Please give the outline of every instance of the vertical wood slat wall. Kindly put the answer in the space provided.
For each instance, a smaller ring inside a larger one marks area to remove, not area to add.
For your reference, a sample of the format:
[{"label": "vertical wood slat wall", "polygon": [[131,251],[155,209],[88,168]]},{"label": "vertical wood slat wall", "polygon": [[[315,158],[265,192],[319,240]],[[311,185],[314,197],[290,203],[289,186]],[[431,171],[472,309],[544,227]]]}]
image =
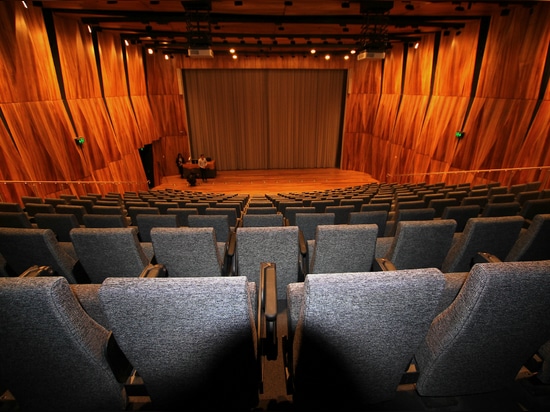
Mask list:
[{"label": "vertical wood slat wall", "polygon": [[[138,150],[145,144],[153,144],[156,178],[177,173],[174,160],[177,152],[189,153],[185,103],[178,77],[178,69],[217,68],[349,69],[341,168],[367,172],[380,181],[444,181],[448,183],[470,180],[474,184],[494,180],[509,184],[540,179],[550,188],[545,171],[535,170],[513,173],[504,172],[423,176],[425,172],[458,172],[471,169],[508,168],[550,165],[550,90],[544,76],[550,40],[550,4],[538,4],[532,14],[525,8],[517,8],[508,16],[492,16],[485,28],[478,22],[469,23],[459,36],[427,35],[418,49],[396,44],[384,61],[363,61],[315,58],[241,57],[236,61],[227,56],[216,56],[215,60],[190,59],[180,55],[166,61],[161,54],[145,55],[139,45],[124,46],[118,36],[102,32],[91,35],[85,26],[75,21],[52,16],[50,21],[37,7],[23,8],[20,2],[0,2],[0,74],[3,80],[0,90],[0,180],[81,181],[87,184],[0,185],[0,196],[2,201],[18,201],[21,195],[34,194],[45,196],[58,194],[148,189]],[[86,143],[79,148],[74,141],[75,136],[85,136]],[[461,141],[453,136],[456,130],[466,131]],[[110,186],[105,181],[136,182]]]}]

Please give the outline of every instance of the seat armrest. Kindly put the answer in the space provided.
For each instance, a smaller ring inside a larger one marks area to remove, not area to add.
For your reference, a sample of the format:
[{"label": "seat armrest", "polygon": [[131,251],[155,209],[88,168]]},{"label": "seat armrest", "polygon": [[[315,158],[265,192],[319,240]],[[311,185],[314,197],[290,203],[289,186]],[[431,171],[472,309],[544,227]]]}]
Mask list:
[{"label": "seat armrest", "polygon": [[277,304],[276,268],[275,263],[262,262],[260,268],[260,278],[258,298],[258,331],[259,344],[262,348],[260,354],[266,356],[268,360],[275,360],[277,356],[277,314],[278,311]]},{"label": "seat armrest", "polygon": [[502,261],[496,256],[487,252],[478,252],[474,257],[472,260],[472,264],[481,263],[497,263]]},{"label": "seat armrest", "polygon": [[303,281],[309,272],[309,264],[308,245],[303,232],[299,229],[299,241],[300,261],[299,270],[300,268],[299,281]]},{"label": "seat armrest", "polygon": [[225,245],[221,273],[222,276],[234,276],[233,261],[235,250],[236,239],[235,232],[231,232],[228,240]]},{"label": "seat armrest", "polygon": [[41,266],[35,265],[30,267],[18,277],[28,277],[49,276],[55,276],[55,272],[53,268],[49,266]]},{"label": "seat armrest", "polygon": [[236,232],[231,230],[227,244],[227,254],[232,257],[233,257],[235,253],[236,241]]},{"label": "seat armrest", "polygon": [[373,262],[373,271],[393,271],[397,270],[395,266],[390,260],[383,258],[376,258]]},{"label": "seat armrest", "polygon": [[260,266],[260,274],[259,289],[257,297],[257,309],[256,326],[258,354],[257,359],[258,375],[260,378],[259,389],[260,393],[264,393],[264,385],[263,383],[264,357],[268,360],[276,360],[278,352],[277,333],[277,314],[278,310],[277,305],[276,270],[274,263],[262,262]]},{"label": "seat armrest", "polygon": [[145,267],[139,276],[141,278],[147,278],[166,277],[168,276],[166,266],[163,264],[153,264],[151,263]]},{"label": "seat armrest", "polygon": [[242,227],[243,224],[242,217],[237,217],[236,221],[235,230],[239,227]]}]

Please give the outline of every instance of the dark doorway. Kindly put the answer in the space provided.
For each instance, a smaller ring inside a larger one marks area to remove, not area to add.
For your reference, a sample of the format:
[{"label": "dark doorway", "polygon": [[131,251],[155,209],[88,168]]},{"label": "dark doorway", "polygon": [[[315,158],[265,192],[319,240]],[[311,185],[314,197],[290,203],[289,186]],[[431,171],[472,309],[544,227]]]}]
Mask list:
[{"label": "dark doorway", "polygon": [[143,147],[139,149],[139,152],[142,163],[147,180],[149,189],[154,187],[154,169],[152,144],[148,144]]}]

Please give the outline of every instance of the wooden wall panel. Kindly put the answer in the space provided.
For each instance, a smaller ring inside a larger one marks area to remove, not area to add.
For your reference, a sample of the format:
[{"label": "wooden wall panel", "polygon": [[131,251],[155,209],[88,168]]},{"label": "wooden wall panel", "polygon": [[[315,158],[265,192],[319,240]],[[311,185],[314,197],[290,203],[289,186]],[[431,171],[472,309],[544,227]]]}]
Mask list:
[{"label": "wooden wall panel", "polygon": [[125,46],[127,64],[128,80],[129,88],[131,96],[131,100],[137,123],[140,130],[138,147],[142,147],[147,144],[151,144],[154,140],[159,138],[161,134],[154,119],[151,109],[150,103],[147,94],[147,90],[144,63],[142,48],[135,45]]},{"label": "wooden wall panel", "polygon": [[170,95],[177,94],[179,89],[178,80],[178,72],[182,65],[181,61],[182,57],[166,60],[161,53],[156,53],[152,55],[146,54],[147,80],[148,93],[151,95]]},{"label": "wooden wall panel", "polygon": [[[28,180],[28,177],[25,166],[14,142],[8,132],[4,127],[0,127],[0,180],[9,181],[23,181]],[[29,185],[21,184],[0,184],[0,201],[5,202],[20,202],[20,197],[27,195],[34,195],[33,189]],[[0,110],[4,108],[0,105]]]},{"label": "wooden wall panel", "polygon": [[403,70],[404,48],[403,44],[395,44],[384,60],[379,63],[383,67],[382,74],[382,94],[401,94],[403,83]]},{"label": "wooden wall panel", "polygon": [[465,97],[453,96],[433,96],[430,101],[422,127],[420,131],[420,137],[416,142],[415,150],[421,153],[428,154],[431,158],[448,163],[452,162],[459,141],[455,136],[455,132],[461,129],[469,99]]},{"label": "wooden wall panel", "polygon": [[36,8],[25,9],[21,2],[9,1],[2,1],[0,5],[0,74],[2,81],[2,86],[0,90],[0,102],[4,103],[37,101],[44,100],[58,100],[60,96],[56,75],[46,31],[43,23],[40,9]]},{"label": "wooden wall panel", "polygon": [[77,146],[74,141],[74,132],[61,101],[41,102],[17,103],[0,106],[4,115],[12,137],[19,152],[28,177],[34,180],[69,180],[72,176],[81,177],[87,172],[80,161],[81,155]]},{"label": "wooden wall panel", "polygon": [[138,147],[142,147],[147,144],[150,144],[161,136],[161,133],[158,128],[152,112],[148,97],[146,96],[131,96],[132,103],[138,126],[140,130],[139,136],[141,140]]},{"label": "wooden wall panel", "polygon": [[433,69],[434,43],[435,35],[431,34],[423,37],[418,48],[410,47],[408,49],[403,93],[410,95],[429,95],[431,87]]},{"label": "wooden wall panel", "polygon": [[[514,167],[529,167],[535,165],[550,165],[550,100],[543,100],[541,105],[521,147],[517,152],[512,160]],[[515,173],[512,180],[513,183],[539,180],[541,177],[541,170],[530,170],[528,171]],[[546,175],[545,171],[542,175]]]},{"label": "wooden wall panel", "polygon": [[[158,129],[160,132],[160,136],[187,134],[187,127],[186,114],[183,96],[176,94],[170,95],[154,95],[150,96],[151,110]],[[183,131],[185,133],[179,133]]]},{"label": "wooden wall panel", "polygon": [[532,14],[528,8],[516,8],[512,10],[509,16],[493,16],[488,37],[486,50],[480,75],[480,81],[477,96],[482,97],[488,97],[514,99],[520,98],[533,99],[538,97],[540,84],[543,74],[545,59],[550,41],[550,7],[542,7],[540,4]]},{"label": "wooden wall panel", "polygon": [[344,127],[352,128],[351,130],[346,129],[347,132],[356,132],[365,131],[372,132],[375,126],[376,115],[378,104],[380,99],[380,95],[364,94],[350,94],[347,99],[346,106],[346,115],[347,121]]},{"label": "wooden wall panel", "polygon": [[397,115],[399,108],[399,104],[402,96],[398,94],[384,94],[381,95],[376,115],[375,126],[373,130],[373,135],[378,136],[384,140],[389,140],[393,133]]},{"label": "wooden wall panel", "polygon": [[131,96],[147,96],[147,90],[143,54],[143,50],[141,45],[128,45],[130,46],[125,46],[124,51],[126,53],[127,71],[127,81]]},{"label": "wooden wall panel", "polygon": [[353,94],[380,94],[381,90],[382,66],[381,62],[376,60],[367,60],[357,61],[355,58],[351,63],[348,72],[348,93]]},{"label": "wooden wall panel", "polygon": [[474,102],[464,128],[465,134],[457,150],[453,165],[462,169],[483,169],[509,167],[513,166],[513,160],[522,146],[523,137],[526,133],[534,106],[536,101],[492,99],[477,98]]},{"label": "wooden wall panel", "polygon": [[121,149],[116,135],[114,131],[106,108],[103,99],[98,98],[96,99],[87,99],[69,100],[68,103],[74,121],[78,136],[83,136],[86,140],[82,147],[86,160],[94,170],[103,168],[109,163],[121,159]]},{"label": "wooden wall panel", "polygon": [[102,97],[100,86],[92,39],[92,34],[88,31],[87,27],[74,20],[54,16],[57,44],[61,70],[63,77],[63,85],[67,99],[76,99]]},{"label": "wooden wall panel", "polygon": [[407,149],[411,149],[417,146],[417,141],[421,138],[420,134],[429,99],[429,96],[419,95],[404,95],[401,102],[396,120],[396,124],[391,137],[391,141],[401,145]]},{"label": "wooden wall panel", "polygon": [[121,153],[126,154],[131,152],[142,145],[141,143],[143,139],[140,136],[140,130],[138,126],[130,100],[126,97],[109,97],[105,99],[109,114]]},{"label": "wooden wall panel", "polygon": [[122,46],[120,37],[111,33],[97,32],[98,45],[101,65],[101,72],[104,96],[108,97],[123,96],[128,96],[128,90],[124,65]]},{"label": "wooden wall panel", "polygon": [[461,31],[460,37],[454,32],[447,36],[441,36],[438,51],[437,62],[435,72],[433,95],[458,96],[470,96],[474,75],[476,56],[475,50],[477,49],[480,23],[476,21],[467,24]]}]

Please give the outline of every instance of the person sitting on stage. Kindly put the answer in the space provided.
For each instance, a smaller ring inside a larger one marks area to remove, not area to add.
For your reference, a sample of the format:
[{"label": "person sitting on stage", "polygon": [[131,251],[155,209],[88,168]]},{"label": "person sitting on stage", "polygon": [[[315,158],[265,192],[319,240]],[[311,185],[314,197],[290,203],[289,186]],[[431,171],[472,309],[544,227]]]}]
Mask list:
[{"label": "person sitting on stage", "polygon": [[197,177],[196,174],[191,172],[188,176],[187,179],[189,186],[196,186]]}]

